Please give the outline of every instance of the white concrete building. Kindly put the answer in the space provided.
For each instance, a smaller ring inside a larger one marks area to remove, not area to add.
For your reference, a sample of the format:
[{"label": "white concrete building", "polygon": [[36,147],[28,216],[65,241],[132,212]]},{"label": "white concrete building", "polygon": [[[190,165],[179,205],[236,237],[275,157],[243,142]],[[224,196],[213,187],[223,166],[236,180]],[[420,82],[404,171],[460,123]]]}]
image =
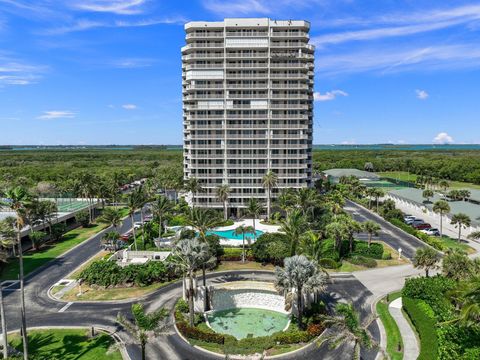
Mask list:
[{"label": "white concrete building", "polygon": [[269,169],[278,175],[278,187],[274,192],[287,187],[299,188],[311,186],[312,163],[313,84],[314,74],[314,47],[309,44],[309,23],[305,21],[279,21],[263,18],[235,19],[231,18],[220,22],[190,22],[185,25],[187,45],[182,48],[182,61],[184,120],[184,178],[197,177],[206,191],[193,198],[195,204],[204,207],[222,207],[215,194],[216,187],[222,184],[228,184],[232,190],[229,202],[230,209],[242,208],[249,198],[255,197],[265,201],[266,195],[261,183],[262,178]]}]

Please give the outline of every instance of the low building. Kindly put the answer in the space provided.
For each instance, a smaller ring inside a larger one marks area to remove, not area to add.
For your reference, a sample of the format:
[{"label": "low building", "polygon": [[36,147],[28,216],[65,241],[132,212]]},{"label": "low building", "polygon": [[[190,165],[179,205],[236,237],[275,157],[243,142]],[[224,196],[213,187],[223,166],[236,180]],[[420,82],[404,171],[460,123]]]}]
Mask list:
[{"label": "low building", "polygon": [[381,178],[376,174],[371,172],[355,169],[330,169],[322,172],[323,176],[332,183],[338,183],[342,177],[348,177],[353,176],[357,178],[362,182],[378,181]]}]

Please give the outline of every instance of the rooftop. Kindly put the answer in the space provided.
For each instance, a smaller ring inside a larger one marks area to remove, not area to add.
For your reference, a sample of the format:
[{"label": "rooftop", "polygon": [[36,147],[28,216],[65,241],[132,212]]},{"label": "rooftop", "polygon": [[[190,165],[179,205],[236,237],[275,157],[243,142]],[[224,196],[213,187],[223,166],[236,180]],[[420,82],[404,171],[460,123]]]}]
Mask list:
[{"label": "rooftop", "polygon": [[343,176],[354,176],[361,180],[379,180],[380,178],[377,174],[370,172],[365,171],[356,169],[329,169],[329,170],[322,171],[326,176],[338,179]]}]

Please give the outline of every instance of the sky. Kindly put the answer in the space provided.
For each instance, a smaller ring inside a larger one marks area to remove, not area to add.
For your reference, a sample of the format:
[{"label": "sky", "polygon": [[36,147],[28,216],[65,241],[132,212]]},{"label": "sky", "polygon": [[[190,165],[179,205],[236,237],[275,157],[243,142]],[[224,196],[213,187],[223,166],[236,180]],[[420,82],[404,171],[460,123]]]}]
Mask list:
[{"label": "sky", "polygon": [[189,21],[219,21],[226,17],[268,17],[272,19],[303,19],[311,22],[310,42],[316,46],[315,63],[314,144],[437,143],[480,143],[480,2],[455,0],[448,1],[426,0],[105,0],[0,0],[0,144],[25,145],[182,144],[181,47],[185,44],[184,24]]}]

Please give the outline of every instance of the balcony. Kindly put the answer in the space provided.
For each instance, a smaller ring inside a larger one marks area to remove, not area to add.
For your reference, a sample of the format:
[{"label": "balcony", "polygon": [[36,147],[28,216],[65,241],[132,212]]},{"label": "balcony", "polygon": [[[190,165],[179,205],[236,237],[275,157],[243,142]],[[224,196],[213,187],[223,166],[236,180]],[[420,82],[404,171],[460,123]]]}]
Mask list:
[{"label": "balcony", "polygon": [[268,78],[268,73],[254,74],[235,74],[227,73],[226,76],[227,79],[259,79],[263,78],[264,79]]},{"label": "balcony", "polygon": [[224,47],[223,41],[222,43],[215,43],[209,42],[207,43],[191,43],[186,45],[181,48],[182,53],[183,52],[195,49],[204,49],[219,48],[223,49]]},{"label": "balcony", "polygon": [[228,94],[227,99],[267,99],[268,95],[266,93],[264,94]]},{"label": "balcony", "polygon": [[297,38],[309,38],[309,34],[306,32],[300,31],[296,32],[284,31],[273,31],[271,34],[272,37],[278,37]]},{"label": "balcony", "polygon": [[264,37],[268,36],[268,31],[267,31],[246,32],[228,31],[227,31],[226,36],[229,37]]},{"label": "balcony", "polygon": [[223,63],[219,63],[221,64],[186,64],[188,65],[184,66],[185,70],[204,69],[223,69],[224,67]]},{"label": "balcony", "polygon": [[303,48],[307,46],[308,45],[304,42],[280,42],[272,41],[270,46],[273,48],[280,48],[278,47],[287,48]]},{"label": "balcony", "polygon": [[190,114],[186,115],[186,117],[187,120],[204,119],[220,119],[220,120],[224,118],[224,115],[222,114]]},{"label": "balcony", "polygon": [[310,87],[306,84],[276,84],[272,83],[271,86],[272,89],[297,89],[295,90],[303,89],[308,90],[309,88]]},{"label": "balcony", "polygon": [[267,84],[247,84],[244,83],[240,84],[231,84],[228,83],[224,86],[228,89],[265,89],[267,88]]},{"label": "balcony", "polygon": [[227,69],[232,68],[260,68],[260,69],[269,67],[267,63],[249,63],[235,64],[227,63],[226,66]]},{"label": "balcony", "polygon": [[194,84],[189,84],[185,86],[185,89],[188,90],[195,90],[199,89],[204,90],[208,90],[213,89],[211,90],[219,89],[223,89],[223,84],[202,84],[196,83]]},{"label": "balcony", "polygon": [[195,100],[212,99],[223,99],[224,96],[223,93],[221,94],[195,94],[184,96],[184,100],[191,101]]},{"label": "balcony", "polygon": [[224,57],[223,51],[222,53],[210,53],[206,54],[202,53],[194,53],[182,56],[182,60],[186,61],[188,60],[192,60],[211,59],[223,59]]},{"label": "balcony", "polygon": [[227,119],[266,119],[268,118],[268,114],[227,114]]},{"label": "balcony", "polygon": [[282,79],[301,78],[306,78],[306,74],[304,73],[299,72],[297,73],[274,73],[270,75],[270,77],[275,79],[279,78]]},{"label": "balcony", "polygon": [[223,38],[224,36],[223,32],[209,32],[199,33],[191,32],[193,33],[189,33],[186,35],[186,39],[194,39],[213,38]]},{"label": "balcony", "polygon": [[294,119],[308,119],[308,115],[304,114],[272,114],[271,118],[276,119],[287,119],[285,120]]},{"label": "balcony", "polygon": [[227,52],[226,57],[228,59],[243,58],[241,59],[250,58],[268,58],[268,53],[266,52],[246,53],[232,53]]},{"label": "balcony", "polygon": [[305,104],[271,104],[270,107],[272,109],[283,109],[302,110],[307,110],[310,108],[309,105]]}]

